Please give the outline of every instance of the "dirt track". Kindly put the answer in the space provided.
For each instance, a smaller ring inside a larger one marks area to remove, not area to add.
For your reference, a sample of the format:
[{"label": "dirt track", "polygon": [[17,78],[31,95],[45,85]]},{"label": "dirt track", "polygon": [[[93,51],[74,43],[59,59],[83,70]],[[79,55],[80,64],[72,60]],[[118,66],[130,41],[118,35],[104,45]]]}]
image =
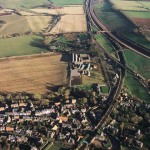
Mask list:
[{"label": "dirt track", "polygon": [[22,91],[33,93],[42,93],[46,92],[49,88],[63,84],[66,84],[66,75],[67,63],[61,61],[61,55],[57,54],[59,55],[45,55],[29,57],[23,57],[19,58],[18,56],[15,60],[15,58],[5,59],[0,60],[0,77],[1,75],[0,82],[0,91],[17,92],[24,92]]}]

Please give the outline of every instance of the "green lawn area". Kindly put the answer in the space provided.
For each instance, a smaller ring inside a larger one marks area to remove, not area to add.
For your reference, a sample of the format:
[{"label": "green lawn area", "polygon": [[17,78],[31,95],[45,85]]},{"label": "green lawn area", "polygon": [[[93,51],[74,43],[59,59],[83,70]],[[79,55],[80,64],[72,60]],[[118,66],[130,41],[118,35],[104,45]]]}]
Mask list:
[{"label": "green lawn area", "polygon": [[101,71],[99,67],[98,70],[90,70],[91,76],[83,75],[82,76],[82,83],[83,85],[87,85],[96,84],[96,83],[101,84],[105,83],[104,74],[103,76],[102,69]]},{"label": "green lawn area", "polygon": [[134,11],[124,11],[122,12],[130,18],[150,18],[150,12],[146,12]]},{"label": "green lawn area", "polygon": [[14,56],[25,55],[35,54],[43,52],[47,52],[48,50],[43,47],[43,38],[39,36],[34,36],[35,35],[31,36],[24,36],[12,38],[4,39],[0,39],[0,57]]},{"label": "green lawn area", "polygon": [[112,10],[112,5],[107,1],[103,1],[103,3],[99,3],[101,2],[95,4],[94,6],[94,10],[98,18],[107,26],[112,30],[124,30],[128,29],[129,30],[133,30],[133,24],[128,21],[121,13],[119,13],[113,9]]},{"label": "green lawn area", "polygon": [[[116,51],[115,50],[111,44],[112,43],[109,43],[105,37],[101,34],[97,34],[96,36],[95,34],[95,38],[100,45],[105,49],[106,49],[108,53],[112,53]],[[114,54],[113,53],[113,55],[114,55]]]},{"label": "green lawn area", "polygon": [[127,73],[125,79],[125,83],[124,81],[125,88],[126,86],[129,92],[130,93],[134,96],[146,102],[150,102],[150,94],[148,92],[138,80],[134,78],[135,77]]},{"label": "green lawn area", "polygon": [[144,78],[149,79],[150,79],[150,59],[144,57],[132,51],[128,50],[127,50],[123,52],[125,57],[124,56],[127,66],[129,67],[137,73],[143,76]]},{"label": "green lawn area", "polygon": [[65,38],[64,36],[61,36],[57,38],[54,40],[58,40],[55,42],[59,43],[68,44],[72,44],[73,42],[74,41],[70,41],[70,40]]},{"label": "green lawn area", "polygon": [[83,4],[83,0],[48,0],[50,1],[54,3],[54,4],[59,6],[70,5],[82,5]]},{"label": "green lawn area", "polygon": [[101,91],[104,95],[105,94],[109,93],[110,88],[108,87],[110,86],[103,86],[101,87]]},{"label": "green lawn area", "polygon": [[0,0],[0,4],[3,4],[5,8],[21,9],[27,9],[36,7],[41,6],[43,6],[44,2],[48,2],[48,0]]}]

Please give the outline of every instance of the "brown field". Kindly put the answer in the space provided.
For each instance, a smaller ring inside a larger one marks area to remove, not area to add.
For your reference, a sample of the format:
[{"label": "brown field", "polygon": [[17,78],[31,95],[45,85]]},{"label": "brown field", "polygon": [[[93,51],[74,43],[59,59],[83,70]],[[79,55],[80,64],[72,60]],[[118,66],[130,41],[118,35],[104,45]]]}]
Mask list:
[{"label": "brown field", "polygon": [[1,28],[0,29],[0,35],[8,35],[16,33],[23,33],[31,30],[30,29],[30,28],[26,19],[24,16],[21,16],[14,14],[10,15],[2,16],[0,18],[1,20],[5,20],[6,22],[6,24]]},{"label": "brown field", "polygon": [[46,28],[47,28],[49,23],[51,19],[51,17],[49,16],[26,16],[27,21],[30,27],[33,32],[40,32]]},{"label": "brown field", "polygon": [[50,33],[53,34],[65,33],[78,32],[87,32],[87,28],[86,19],[85,15],[65,15],[61,17],[61,19],[51,31]]},{"label": "brown field", "polygon": [[52,9],[40,8],[32,9],[30,10],[37,13],[41,13],[54,14],[64,14],[71,15],[76,14],[81,15],[79,14],[84,14],[83,6],[70,6],[68,7],[64,7],[60,9]]},{"label": "brown field", "polygon": [[150,19],[148,18],[132,18],[135,23],[140,26],[145,26],[150,27]]},{"label": "brown field", "polygon": [[31,16],[36,14],[26,11],[20,11],[19,13],[23,16]]},{"label": "brown field", "polygon": [[42,93],[46,92],[49,88],[56,86],[63,85],[61,84],[66,84],[66,79],[67,73],[66,72],[67,67],[67,63],[62,61],[61,62],[62,56],[63,55],[57,54],[42,54],[40,55],[31,56],[23,57],[11,58],[1,59],[0,62],[0,77],[1,75],[0,82],[0,91],[15,92],[24,92],[22,91],[33,93]]}]

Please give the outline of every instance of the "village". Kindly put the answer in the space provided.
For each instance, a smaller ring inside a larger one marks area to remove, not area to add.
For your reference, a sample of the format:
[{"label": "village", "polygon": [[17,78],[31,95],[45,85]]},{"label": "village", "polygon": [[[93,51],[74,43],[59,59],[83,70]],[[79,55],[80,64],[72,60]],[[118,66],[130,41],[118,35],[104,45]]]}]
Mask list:
[{"label": "village", "polygon": [[[64,146],[71,148],[75,148],[78,143],[82,142],[82,139],[89,133],[93,130],[102,114],[106,110],[102,108],[102,112],[97,112],[97,105],[103,105],[102,97],[97,96],[99,94],[94,92],[90,97],[95,101],[91,102],[88,98],[84,97],[85,93],[82,91],[80,91],[81,94],[79,98],[73,96],[73,88],[70,92],[67,88],[64,95],[60,95],[54,96],[49,100],[43,100],[44,103],[38,106],[37,103],[39,95],[35,96],[35,99],[31,101],[27,100],[21,100],[14,98],[15,103],[9,100],[5,101],[1,101],[0,114],[0,124],[1,146],[2,148],[6,146],[5,144],[7,143],[7,147],[10,143],[11,147],[19,147],[22,145],[29,147],[33,149],[38,149],[49,142],[61,141]],[[1,100],[9,97],[1,96]],[[6,142],[3,143],[4,139]],[[90,92],[87,93],[90,94]]]}]

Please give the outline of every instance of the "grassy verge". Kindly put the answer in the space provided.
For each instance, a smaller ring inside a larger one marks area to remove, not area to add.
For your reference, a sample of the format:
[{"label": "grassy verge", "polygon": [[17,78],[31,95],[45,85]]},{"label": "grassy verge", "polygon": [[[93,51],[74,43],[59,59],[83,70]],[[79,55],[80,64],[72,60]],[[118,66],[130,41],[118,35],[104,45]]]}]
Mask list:
[{"label": "grassy verge", "polygon": [[[95,35],[95,38],[100,45],[109,53],[111,53],[115,52],[115,50],[112,46],[105,38],[102,34],[97,34],[99,35]],[[112,56],[115,56],[113,53]]]},{"label": "grassy verge", "polygon": [[124,84],[130,94],[146,102],[150,102],[150,94],[148,92],[137,79],[133,78],[135,77],[127,73],[126,75]]},{"label": "grassy verge", "polygon": [[48,50],[44,48],[43,43],[43,38],[39,36],[34,36],[35,35],[31,36],[24,36],[12,38],[4,39],[0,39],[0,57],[16,56],[23,55],[28,55],[35,54],[43,52],[47,52]]},{"label": "grassy verge", "polygon": [[124,53],[124,57],[127,65],[129,67],[137,73],[143,76],[144,78],[149,79],[150,77],[150,59],[144,57],[132,51],[128,50],[127,50],[122,53]]}]

